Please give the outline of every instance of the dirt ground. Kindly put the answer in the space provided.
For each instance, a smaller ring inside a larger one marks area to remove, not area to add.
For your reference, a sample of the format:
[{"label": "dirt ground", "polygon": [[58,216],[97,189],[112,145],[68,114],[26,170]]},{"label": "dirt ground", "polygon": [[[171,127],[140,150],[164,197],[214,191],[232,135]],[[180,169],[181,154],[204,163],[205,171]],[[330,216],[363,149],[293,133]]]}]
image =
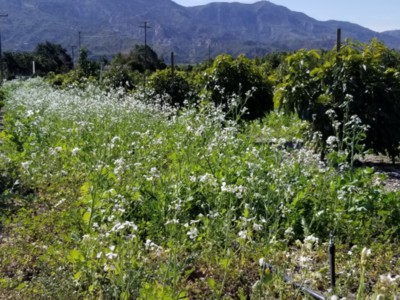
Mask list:
[{"label": "dirt ground", "polygon": [[386,174],[387,178],[382,184],[387,191],[400,191],[400,165],[399,161],[396,161],[396,164],[392,164],[391,160],[386,156],[380,155],[376,155],[368,154],[362,159],[360,159],[362,165],[370,167],[374,169],[377,174]]}]

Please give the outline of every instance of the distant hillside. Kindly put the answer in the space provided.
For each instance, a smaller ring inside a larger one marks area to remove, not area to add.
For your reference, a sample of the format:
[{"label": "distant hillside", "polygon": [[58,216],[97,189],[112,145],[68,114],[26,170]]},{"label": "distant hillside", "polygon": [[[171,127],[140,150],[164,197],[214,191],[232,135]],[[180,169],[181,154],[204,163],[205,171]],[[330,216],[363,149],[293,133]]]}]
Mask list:
[{"label": "distant hillside", "polygon": [[390,30],[392,31],[387,31],[383,32],[383,34],[388,35],[392,37],[400,39],[400,30]]},{"label": "distant hillside", "polygon": [[193,7],[183,7],[170,0],[20,0],[0,0],[0,13],[8,13],[9,18],[0,18],[0,26],[3,36],[3,49],[10,51],[31,50],[40,42],[48,41],[61,44],[69,51],[73,45],[78,46],[78,32],[81,32],[81,43],[95,55],[108,55],[129,50],[136,44],[144,42],[144,31],[140,26],[147,20],[151,27],[148,31],[148,42],[161,56],[168,57],[170,52],[174,50],[178,62],[197,62],[207,58],[210,50],[213,56],[222,52],[233,54],[245,53],[250,56],[261,55],[273,50],[293,50],[301,48],[333,48],[337,26],[343,29],[343,38],[348,37],[366,42],[376,36],[391,47],[400,48],[400,34],[386,33],[381,34],[352,23],[336,21],[318,21],[302,13],[295,12],[267,1],[261,1],[254,4],[226,3],[215,3]]}]

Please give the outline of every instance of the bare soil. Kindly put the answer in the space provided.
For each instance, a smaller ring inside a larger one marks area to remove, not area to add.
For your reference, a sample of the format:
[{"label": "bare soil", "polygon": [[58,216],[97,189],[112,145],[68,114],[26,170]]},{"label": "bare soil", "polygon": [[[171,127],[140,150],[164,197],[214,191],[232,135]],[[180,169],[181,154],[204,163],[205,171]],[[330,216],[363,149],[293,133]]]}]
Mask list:
[{"label": "bare soil", "polygon": [[400,164],[398,160],[394,165],[391,161],[388,156],[379,155],[375,155],[369,154],[359,161],[362,163],[362,166],[367,166],[373,168],[377,174],[385,174],[387,177],[385,181],[381,183],[387,191],[400,191]]}]

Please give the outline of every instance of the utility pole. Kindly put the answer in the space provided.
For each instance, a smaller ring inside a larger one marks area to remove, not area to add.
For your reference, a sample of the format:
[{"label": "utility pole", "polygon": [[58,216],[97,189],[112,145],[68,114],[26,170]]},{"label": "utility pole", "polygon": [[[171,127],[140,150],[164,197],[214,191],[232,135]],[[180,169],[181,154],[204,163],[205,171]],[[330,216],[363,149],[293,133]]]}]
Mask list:
[{"label": "utility pole", "polygon": [[80,53],[81,47],[81,40],[82,36],[81,38],[82,32],[80,31],[78,31],[78,50]]},{"label": "utility pole", "polygon": [[211,53],[211,49],[212,39],[209,39],[208,42],[208,65],[211,66],[212,64]]},{"label": "utility pole", "polygon": [[[0,31],[0,74],[2,82],[3,80],[3,76],[4,72],[3,68],[2,51],[2,44],[1,42],[2,38],[1,33]],[[0,14],[0,17],[8,17],[8,14]]]},{"label": "utility pole", "polygon": [[174,82],[175,73],[175,69],[174,56],[174,52],[171,52],[171,70],[172,82]]},{"label": "utility pole", "polygon": [[337,28],[337,35],[336,48],[338,49],[336,49],[339,54],[341,47],[341,29],[339,28]]},{"label": "utility pole", "polygon": [[144,56],[145,61],[144,76],[144,88],[146,88],[146,78],[147,60],[147,29],[152,28],[148,26],[148,22],[146,21],[145,20],[144,25],[139,26],[139,27],[144,29],[145,53],[144,52],[145,58]]},{"label": "utility pole", "polygon": [[71,48],[72,60],[72,64],[74,68],[75,62],[75,50],[76,46],[74,45],[72,45]]}]

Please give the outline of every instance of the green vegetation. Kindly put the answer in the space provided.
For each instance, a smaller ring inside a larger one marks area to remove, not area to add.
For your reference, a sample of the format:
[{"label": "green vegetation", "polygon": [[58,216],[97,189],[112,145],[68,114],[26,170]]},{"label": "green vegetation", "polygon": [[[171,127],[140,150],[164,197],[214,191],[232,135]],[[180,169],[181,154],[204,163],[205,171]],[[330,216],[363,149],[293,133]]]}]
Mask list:
[{"label": "green vegetation", "polygon": [[266,112],[270,111],[273,107],[272,94],[272,84],[262,76],[261,69],[256,66],[254,62],[242,56],[235,59],[228,55],[220,55],[215,60],[212,66],[206,70],[205,75],[201,74],[201,81],[210,95],[211,100],[218,105],[222,105],[225,109],[229,111],[228,115],[235,118],[240,117],[247,119],[256,119],[264,116]]},{"label": "green vegetation", "polygon": [[[87,79],[82,75],[84,64],[66,74],[50,74],[46,81],[40,78],[6,82],[2,87],[6,101],[5,129],[0,135],[0,298],[54,299],[304,299],[304,295],[285,281],[285,275],[329,297],[335,295],[349,299],[384,299],[400,295],[399,223],[400,213],[399,191],[387,191],[381,183],[387,178],[370,167],[357,168],[355,162],[367,149],[389,152],[399,144],[395,136],[386,144],[374,148],[379,132],[370,118],[378,118],[389,133],[396,124],[398,55],[374,41],[367,45],[347,45],[339,55],[333,52],[302,51],[251,60],[241,57],[219,56],[212,64],[183,69],[154,71],[145,90],[140,71],[114,60],[103,74],[91,73]],[[337,249],[337,287],[331,290],[327,249],[332,232]],[[274,94],[276,110],[272,110]]]},{"label": "green vegetation", "polygon": [[280,71],[275,99],[276,106],[287,112],[295,112],[303,119],[310,121],[313,125],[315,130],[321,132],[323,148],[327,147],[325,142],[329,136],[336,136],[341,143],[346,142],[343,137],[346,125],[352,120],[366,125],[364,141],[365,147],[379,153],[389,154],[393,162],[399,154],[400,131],[398,129],[400,125],[400,72],[400,53],[387,49],[383,44],[374,40],[368,45],[353,43],[346,44],[337,55],[334,51],[322,53],[314,50],[310,51],[301,51],[289,56]]},{"label": "green vegetation", "polygon": [[5,69],[8,79],[14,78],[17,76],[30,76],[33,72],[33,60],[35,63],[36,75],[43,76],[47,75],[50,72],[61,73],[65,73],[71,70],[73,66],[72,59],[61,45],[46,42],[38,45],[32,53],[28,52],[5,52],[4,55],[3,62],[5,65]]},{"label": "green vegetation", "polygon": [[163,98],[163,102],[173,105],[183,106],[187,102],[192,102],[194,97],[190,94],[192,89],[183,71],[175,71],[174,74],[171,70],[167,69],[158,71],[153,74],[150,79],[150,86],[153,90],[153,97],[158,97]]}]

